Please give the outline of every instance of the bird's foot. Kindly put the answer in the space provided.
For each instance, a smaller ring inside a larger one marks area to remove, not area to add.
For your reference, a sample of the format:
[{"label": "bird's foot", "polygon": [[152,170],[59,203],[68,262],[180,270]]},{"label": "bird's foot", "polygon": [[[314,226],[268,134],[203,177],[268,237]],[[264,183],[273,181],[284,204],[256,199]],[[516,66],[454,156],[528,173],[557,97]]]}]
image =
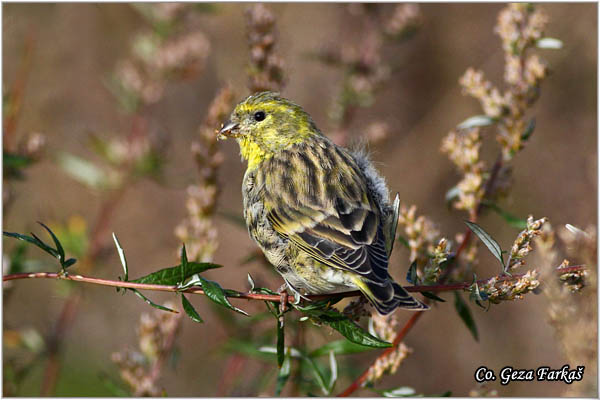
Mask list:
[{"label": "bird's foot", "polygon": [[285,293],[288,288],[294,297],[294,300],[292,304],[296,305],[299,304],[302,298],[308,301],[310,301],[311,300],[304,296],[288,282],[284,279],[285,283],[279,288],[277,292],[280,293]]}]

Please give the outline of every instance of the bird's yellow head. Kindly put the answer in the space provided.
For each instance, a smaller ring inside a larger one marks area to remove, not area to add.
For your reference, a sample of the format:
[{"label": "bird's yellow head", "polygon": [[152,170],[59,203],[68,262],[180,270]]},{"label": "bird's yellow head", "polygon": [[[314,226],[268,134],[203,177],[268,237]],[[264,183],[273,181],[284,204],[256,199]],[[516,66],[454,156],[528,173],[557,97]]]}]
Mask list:
[{"label": "bird's yellow head", "polygon": [[248,161],[248,168],[253,168],[259,165],[262,161],[271,157],[278,152],[298,143],[302,142],[311,136],[321,134],[308,114],[299,106],[273,92],[262,92],[250,96],[236,106],[229,119],[219,131],[218,138],[223,139],[229,137],[236,138],[239,144],[242,157]]}]

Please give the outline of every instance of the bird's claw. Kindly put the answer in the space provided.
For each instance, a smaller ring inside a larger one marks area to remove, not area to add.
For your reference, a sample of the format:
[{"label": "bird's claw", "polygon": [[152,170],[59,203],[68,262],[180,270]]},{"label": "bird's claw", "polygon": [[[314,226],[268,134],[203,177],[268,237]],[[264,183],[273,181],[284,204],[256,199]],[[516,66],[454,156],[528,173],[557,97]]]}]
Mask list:
[{"label": "bird's claw", "polygon": [[294,297],[294,301],[291,304],[296,305],[300,303],[301,299],[304,299],[308,301],[312,301],[310,299],[304,296],[297,290],[285,280],[285,283],[278,289],[277,293],[282,293],[288,290],[288,288]]}]

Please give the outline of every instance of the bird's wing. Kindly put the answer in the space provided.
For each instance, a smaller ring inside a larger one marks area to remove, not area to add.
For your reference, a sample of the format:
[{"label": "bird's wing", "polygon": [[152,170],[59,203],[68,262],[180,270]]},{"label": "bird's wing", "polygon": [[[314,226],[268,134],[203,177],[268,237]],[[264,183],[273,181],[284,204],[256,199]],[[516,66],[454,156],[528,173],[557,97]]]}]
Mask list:
[{"label": "bird's wing", "polygon": [[[328,201],[304,201],[301,191],[295,189],[296,196],[268,196],[273,200],[268,202],[268,218],[275,230],[287,238],[315,259],[328,266],[357,273],[369,281],[390,289],[388,270],[388,259],[380,212],[369,193],[364,179],[351,159],[340,156],[332,165],[342,166],[336,170],[335,180],[332,175],[322,174],[314,180],[308,180],[304,183],[322,184]],[[274,192],[285,193],[287,187],[293,186],[298,179],[294,179],[295,173],[288,169],[282,176],[289,176],[290,182],[283,180]],[[294,157],[288,167],[294,168]],[[388,295],[393,296],[393,290],[385,289],[392,292]],[[314,191],[308,186],[308,192]]]}]

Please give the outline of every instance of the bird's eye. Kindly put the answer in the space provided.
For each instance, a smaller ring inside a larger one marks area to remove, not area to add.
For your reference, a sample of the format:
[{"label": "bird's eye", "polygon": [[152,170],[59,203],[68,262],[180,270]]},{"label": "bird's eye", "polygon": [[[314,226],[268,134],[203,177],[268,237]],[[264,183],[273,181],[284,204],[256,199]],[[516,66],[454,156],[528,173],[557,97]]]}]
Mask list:
[{"label": "bird's eye", "polygon": [[264,120],[266,116],[264,111],[256,111],[258,112],[254,113],[254,119],[259,122]]}]

